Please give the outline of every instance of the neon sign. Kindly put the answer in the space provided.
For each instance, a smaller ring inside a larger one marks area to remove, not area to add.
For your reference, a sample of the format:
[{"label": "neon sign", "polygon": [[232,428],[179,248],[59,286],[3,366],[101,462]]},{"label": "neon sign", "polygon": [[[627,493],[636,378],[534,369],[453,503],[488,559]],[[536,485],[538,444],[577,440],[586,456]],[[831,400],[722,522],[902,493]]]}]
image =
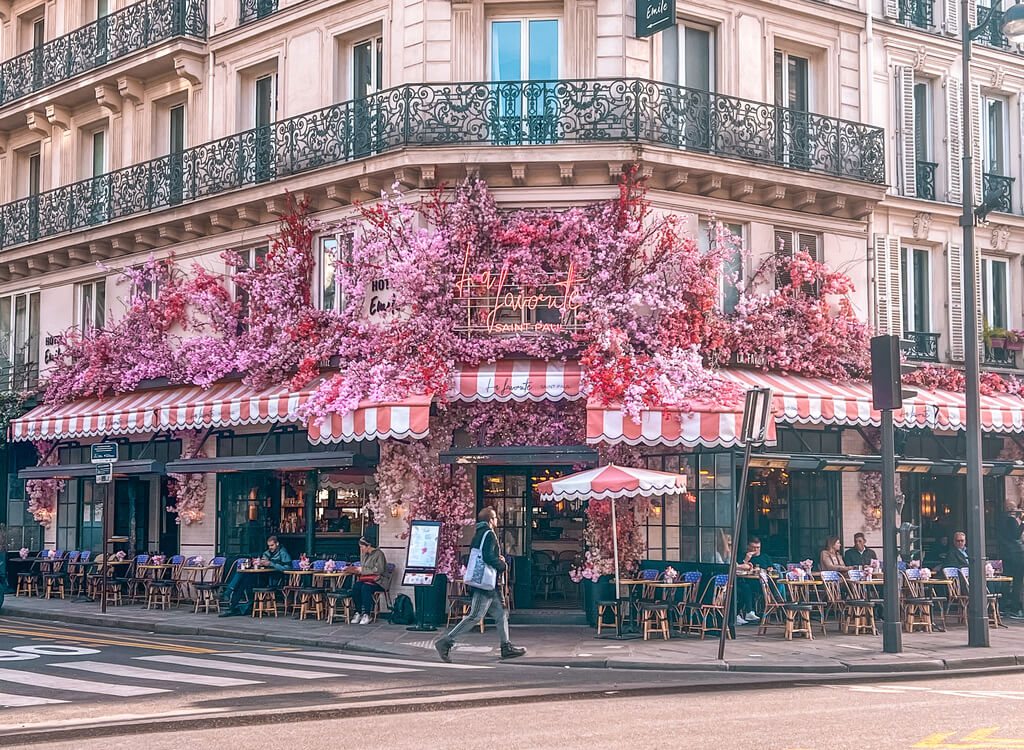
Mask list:
[{"label": "neon sign", "polygon": [[[543,285],[539,292],[516,283],[513,265],[506,260],[497,274],[490,270],[474,273],[469,272],[470,249],[467,248],[460,277],[456,285],[458,297],[466,301],[469,312],[467,330],[483,329],[488,333],[559,333],[576,327],[576,314],[581,305],[580,285],[584,282],[576,274],[574,264],[570,263],[567,271],[562,278]],[[557,320],[544,320],[545,312],[553,317],[557,314]]]}]

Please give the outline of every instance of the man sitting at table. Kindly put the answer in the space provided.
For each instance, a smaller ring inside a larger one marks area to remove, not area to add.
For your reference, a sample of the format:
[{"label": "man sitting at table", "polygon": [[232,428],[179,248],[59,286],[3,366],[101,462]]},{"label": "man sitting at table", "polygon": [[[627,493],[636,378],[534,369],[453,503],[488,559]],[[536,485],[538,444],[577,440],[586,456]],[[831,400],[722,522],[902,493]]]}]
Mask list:
[{"label": "man sitting at table", "polygon": [[[736,580],[737,612],[736,625],[744,625],[750,623],[755,623],[760,619],[754,610],[756,598],[761,589],[761,584],[759,580],[747,578],[740,578]],[[762,553],[762,543],[758,537],[751,537],[747,543],[745,552],[742,557],[738,557],[737,574],[750,574],[756,568],[769,569],[773,564],[770,556]]]},{"label": "man sitting at table", "polygon": [[[247,614],[251,608],[252,604],[250,593],[255,584],[255,574],[249,574],[241,572],[236,568],[224,592],[224,607],[220,613],[220,617],[227,617]],[[279,581],[284,572],[291,569],[292,559],[287,551],[280,543],[276,536],[270,536],[267,540],[268,549],[261,556],[264,566],[276,572],[271,576]],[[240,602],[244,596],[249,601],[244,605]]]},{"label": "man sitting at table", "polygon": [[846,565],[852,568],[863,567],[869,566],[873,560],[877,559],[876,552],[867,546],[865,534],[861,532],[857,532],[854,536],[854,547],[848,548],[843,555],[843,559]]},{"label": "man sitting at table", "polygon": [[968,567],[968,555],[966,547],[966,534],[962,531],[958,531],[954,533],[953,546],[950,550],[947,556],[947,565],[953,567],[961,568]]}]

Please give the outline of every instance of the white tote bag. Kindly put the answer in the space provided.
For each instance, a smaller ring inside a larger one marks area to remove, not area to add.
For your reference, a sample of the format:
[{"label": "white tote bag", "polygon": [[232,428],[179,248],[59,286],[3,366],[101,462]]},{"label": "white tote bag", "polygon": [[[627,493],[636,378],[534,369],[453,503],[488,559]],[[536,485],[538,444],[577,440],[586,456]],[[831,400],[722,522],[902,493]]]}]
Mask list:
[{"label": "white tote bag", "polygon": [[485,562],[482,553],[482,549],[488,533],[494,533],[488,529],[482,537],[479,547],[475,547],[471,549],[464,580],[466,586],[492,592],[496,585],[497,573],[496,569]]}]

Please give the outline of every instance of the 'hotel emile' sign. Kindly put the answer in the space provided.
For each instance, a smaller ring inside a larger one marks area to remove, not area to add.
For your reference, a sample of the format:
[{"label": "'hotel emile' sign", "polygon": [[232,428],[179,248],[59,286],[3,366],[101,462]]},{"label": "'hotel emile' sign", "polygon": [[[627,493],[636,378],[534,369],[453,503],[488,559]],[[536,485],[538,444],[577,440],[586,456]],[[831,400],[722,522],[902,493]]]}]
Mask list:
[{"label": "'hotel emile' sign", "polygon": [[672,26],[676,23],[676,7],[675,0],[636,0],[636,36],[640,38],[647,37]]}]

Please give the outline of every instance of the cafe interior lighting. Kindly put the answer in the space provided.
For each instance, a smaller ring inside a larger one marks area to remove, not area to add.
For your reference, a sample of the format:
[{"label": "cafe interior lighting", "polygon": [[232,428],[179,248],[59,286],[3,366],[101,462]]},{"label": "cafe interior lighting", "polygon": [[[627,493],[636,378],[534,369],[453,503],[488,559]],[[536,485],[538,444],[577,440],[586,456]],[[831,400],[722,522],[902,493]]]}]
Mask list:
[{"label": "cafe interior lighting", "polygon": [[899,473],[928,473],[932,467],[932,462],[925,460],[902,460],[898,462],[896,470]]},{"label": "cafe interior lighting", "polygon": [[754,468],[780,469],[785,468],[789,465],[790,460],[790,456],[762,454],[750,457],[749,467]]}]

